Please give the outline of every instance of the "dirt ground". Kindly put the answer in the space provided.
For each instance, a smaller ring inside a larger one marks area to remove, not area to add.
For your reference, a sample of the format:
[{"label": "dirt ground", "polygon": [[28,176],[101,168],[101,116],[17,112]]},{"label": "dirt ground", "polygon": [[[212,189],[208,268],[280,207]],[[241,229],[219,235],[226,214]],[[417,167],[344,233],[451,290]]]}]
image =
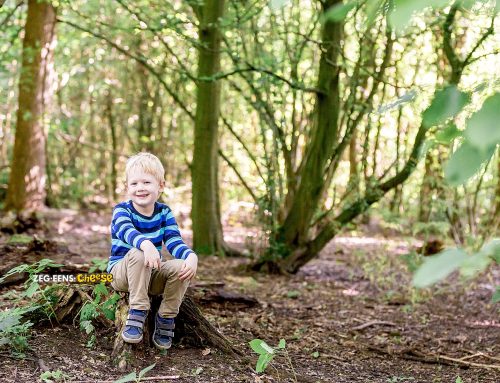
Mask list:
[{"label": "dirt ground", "polygon": [[[173,347],[164,356],[154,350],[138,354],[135,363],[136,372],[156,362],[155,367],[146,375],[151,381],[180,382],[434,382],[500,382],[500,330],[499,305],[490,304],[494,286],[500,284],[500,270],[490,270],[473,281],[462,281],[456,276],[430,290],[417,291],[410,287],[411,275],[404,260],[406,254],[417,245],[414,240],[402,237],[385,238],[381,235],[345,234],[332,241],[315,260],[306,265],[298,274],[290,277],[250,273],[242,267],[252,261],[248,258],[222,258],[210,257],[201,259],[196,283],[223,282],[225,290],[257,298],[259,306],[247,308],[232,304],[211,304],[201,308],[207,318],[243,352],[242,358],[232,358],[210,348],[195,349],[183,346]],[[116,379],[132,371],[120,372],[111,364],[110,356],[115,332],[99,330],[95,348],[85,348],[88,338],[75,325],[52,326],[37,325],[29,342],[31,349],[24,359],[17,359],[6,349],[0,349],[0,382],[40,382],[41,368],[65,372],[64,382],[101,382]],[[70,253],[54,253],[53,259],[69,264],[89,263],[92,258],[106,258],[109,251],[108,229],[110,217],[93,212],[78,213],[68,210],[50,210],[45,214],[47,221],[45,230],[37,232],[39,236],[68,246]],[[263,339],[272,347],[285,338],[287,354],[276,356],[264,374],[256,374],[254,370],[258,355],[250,349],[248,342],[256,338]],[[227,238],[240,248],[255,242],[260,237],[254,231],[240,227],[227,230]],[[0,255],[2,268],[25,261],[4,250]],[[10,236],[0,233],[0,245],[5,244]],[[2,290],[2,294],[15,288],[9,287]],[[4,299],[1,305],[5,307],[10,303]],[[190,242],[189,232],[182,235]]]}]

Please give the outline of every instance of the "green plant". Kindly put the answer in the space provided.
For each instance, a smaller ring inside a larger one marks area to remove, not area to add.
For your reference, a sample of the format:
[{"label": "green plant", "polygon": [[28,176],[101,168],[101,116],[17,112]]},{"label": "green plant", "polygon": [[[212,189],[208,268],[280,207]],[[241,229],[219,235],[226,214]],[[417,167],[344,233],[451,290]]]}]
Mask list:
[{"label": "green plant", "polygon": [[[43,259],[32,264],[22,264],[11,269],[0,278],[0,282],[17,273],[27,273],[28,277],[23,286],[23,290],[17,294],[14,303],[14,307],[0,312],[0,346],[7,345],[16,353],[22,353],[28,346],[27,340],[33,323],[23,317],[28,313],[38,310],[43,313],[50,319],[52,312],[52,296],[51,292],[58,287],[53,286],[42,288],[36,279],[36,275],[44,270],[48,267],[54,267],[61,266],[48,259]],[[26,299],[31,303],[26,306]],[[21,305],[22,300],[22,307],[17,307]]]},{"label": "green plant", "polygon": [[[414,274],[413,285],[419,288],[426,287],[438,282],[445,278],[455,270],[459,270],[462,276],[466,278],[471,278],[483,271],[493,262],[500,264],[500,239],[493,239],[482,247],[480,250],[472,254],[468,254],[464,249],[459,248],[447,249],[436,255],[427,258]],[[497,286],[496,291],[493,295],[492,299],[495,303],[500,299],[499,286]]]},{"label": "green plant", "polygon": [[103,272],[106,271],[108,262],[108,259],[93,258],[91,261],[92,265],[93,266],[90,266],[88,273],[93,273],[98,270],[99,271]]},{"label": "green plant", "polygon": [[95,333],[95,327],[92,322],[95,319],[101,314],[110,320],[115,320],[115,314],[116,304],[121,297],[116,293],[111,294],[109,298],[103,301],[102,298],[109,294],[108,290],[104,284],[100,283],[95,286],[93,290],[93,299],[86,302],[82,307],[79,314],[80,329],[86,332],[87,335],[91,335],[86,347],[90,348],[94,346],[96,338]]},{"label": "green plant", "polygon": [[146,373],[153,369],[155,367],[156,363],[153,364],[143,369],[137,374],[135,371],[127,375],[122,377],[112,383],[119,383],[136,382],[140,382]]},{"label": "green plant", "polygon": [[41,374],[40,373],[40,378],[43,382],[48,383],[50,383],[62,381],[66,381],[66,379],[70,376],[65,373],[58,369],[59,370],[53,371],[46,371]]},{"label": "green plant", "polygon": [[285,339],[280,339],[277,347],[273,348],[264,341],[259,339],[255,339],[249,342],[251,349],[260,355],[256,364],[256,372],[259,373],[264,372],[267,367],[272,361],[280,352],[283,353],[293,373],[294,377],[294,381],[297,382],[297,379],[293,365],[286,349],[286,343]]},{"label": "green plant", "polygon": [[34,310],[34,308],[29,306],[24,308],[14,308],[0,311],[0,347],[8,344],[15,353],[21,353],[28,348],[27,338],[28,338],[30,327],[34,324],[28,320],[23,321],[23,316],[28,312]]}]

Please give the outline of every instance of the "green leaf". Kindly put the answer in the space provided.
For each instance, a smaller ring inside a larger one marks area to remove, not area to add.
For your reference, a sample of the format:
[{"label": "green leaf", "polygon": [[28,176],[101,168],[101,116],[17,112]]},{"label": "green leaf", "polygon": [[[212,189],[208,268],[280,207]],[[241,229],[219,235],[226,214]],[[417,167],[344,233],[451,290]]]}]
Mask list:
[{"label": "green leaf", "polygon": [[24,294],[25,296],[30,298],[38,291],[40,286],[37,282],[32,282]]},{"label": "green leaf", "polygon": [[420,12],[429,7],[438,8],[445,6],[448,2],[448,0],[394,0],[393,3],[394,5],[392,11],[389,16],[389,21],[391,25],[397,33],[403,32],[406,27],[410,24],[411,19],[413,15]]},{"label": "green leaf", "polygon": [[274,11],[278,10],[285,6],[288,2],[290,0],[269,0],[269,7]]},{"label": "green leaf", "polygon": [[8,239],[7,243],[10,244],[18,243],[19,244],[27,244],[33,241],[33,236],[29,236],[24,234],[14,234]]},{"label": "green leaf", "polygon": [[356,1],[350,1],[346,3],[340,3],[335,5],[331,7],[324,13],[323,18],[323,22],[331,21],[336,22],[344,20],[349,12],[356,6]]},{"label": "green leaf", "polygon": [[500,238],[494,238],[487,243],[481,248],[481,252],[484,253],[491,258],[498,264],[500,264]]},{"label": "green leaf", "polygon": [[464,141],[460,147],[452,154],[445,166],[444,173],[449,184],[456,186],[463,184],[470,178],[477,173],[483,163],[490,159],[494,152],[496,147],[491,147],[486,153],[471,145],[468,141]]},{"label": "green leaf", "polygon": [[192,370],[192,374],[193,376],[197,376],[200,375],[203,370],[203,367],[197,367],[197,368]]},{"label": "green leaf", "polygon": [[500,285],[495,287],[497,288],[496,289],[491,299],[492,303],[496,303],[500,302]]},{"label": "green leaf", "polygon": [[467,258],[460,266],[460,271],[461,275],[467,278],[471,278],[485,270],[491,262],[493,260],[487,254],[480,252]]},{"label": "green leaf", "polygon": [[100,301],[102,296],[108,294],[108,291],[105,285],[102,282],[98,284],[94,287],[95,300],[94,298],[96,304],[99,304]]},{"label": "green leaf", "polygon": [[256,366],[256,372],[259,373],[263,372],[267,367],[268,365],[272,360],[274,356],[273,354],[261,354],[258,359]]},{"label": "green leaf", "polygon": [[373,24],[379,12],[382,8],[382,4],[385,3],[385,0],[368,0],[366,6],[366,13],[367,17],[366,28],[369,29]]},{"label": "green leaf", "polygon": [[462,132],[458,129],[454,123],[449,123],[451,124],[446,125],[446,127],[438,132],[435,137],[436,142],[444,144],[448,144],[450,143],[455,139],[461,136]]},{"label": "green leaf", "polygon": [[296,290],[291,290],[287,292],[286,296],[289,298],[295,299],[299,297],[300,296],[300,292]]},{"label": "green leaf", "polygon": [[19,324],[21,317],[20,313],[16,312],[15,313],[12,309],[4,312],[0,314],[0,333],[5,331]]},{"label": "green leaf", "polygon": [[318,357],[319,359],[320,353],[317,351],[316,351],[311,354],[313,358],[317,359]]},{"label": "green leaf", "polygon": [[443,279],[459,267],[468,257],[464,250],[457,248],[443,251],[437,255],[428,258],[416,272],[413,278],[413,284],[415,287],[422,288],[433,284]]},{"label": "green leaf", "polygon": [[465,105],[469,103],[470,99],[469,95],[466,93],[458,90],[454,84],[436,92],[430,106],[424,111],[422,122],[427,128],[440,124],[459,113]]},{"label": "green leaf", "polygon": [[473,114],[467,123],[467,128],[464,133],[465,136],[472,145],[483,151],[485,151],[492,146],[494,146],[500,142],[500,93],[497,93],[486,99],[480,110]]},{"label": "green leaf", "polygon": [[255,339],[250,342],[249,343],[253,351],[254,351],[259,354],[273,354],[275,350],[271,347],[265,342],[259,339]]},{"label": "green leaf", "polygon": [[404,94],[394,101],[387,104],[385,104],[381,106],[377,109],[377,113],[381,114],[386,112],[387,111],[392,110],[396,108],[400,108],[406,104],[416,99],[417,93],[414,89],[411,90]]},{"label": "green leaf", "polygon": [[457,376],[455,383],[463,383],[463,381],[460,376]]},{"label": "green leaf", "polygon": [[278,349],[284,349],[286,347],[286,343],[285,339],[280,339],[278,346]]},{"label": "green leaf", "polygon": [[139,380],[148,372],[154,368],[156,364],[156,363],[153,364],[145,368],[140,371],[138,376]]},{"label": "green leaf", "polygon": [[137,380],[136,373],[137,372],[133,372],[113,382],[114,383],[121,383],[132,382]]}]

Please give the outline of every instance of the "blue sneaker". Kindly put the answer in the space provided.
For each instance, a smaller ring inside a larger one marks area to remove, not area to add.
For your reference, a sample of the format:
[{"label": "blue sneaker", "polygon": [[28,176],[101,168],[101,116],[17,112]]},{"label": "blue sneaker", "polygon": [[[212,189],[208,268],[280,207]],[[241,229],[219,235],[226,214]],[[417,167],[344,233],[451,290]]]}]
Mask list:
[{"label": "blue sneaker", "polygon": [[174,318],[164,318],[157,314],[155,320],[155,329],[153,337],[153,342],[156,347],[162,350],[169,349],[171,347],[174,335],[173,329],[175,328],[175,322]]},{"label": "blue sneaker", "polygon": [[143,310],[129,309],[128,315],[125,327],[121,334],[123,340],[128,343],[138,343],[142,341],[143,337],[143,330],[144,324],[146,320],[148,311],[147,310]]}]

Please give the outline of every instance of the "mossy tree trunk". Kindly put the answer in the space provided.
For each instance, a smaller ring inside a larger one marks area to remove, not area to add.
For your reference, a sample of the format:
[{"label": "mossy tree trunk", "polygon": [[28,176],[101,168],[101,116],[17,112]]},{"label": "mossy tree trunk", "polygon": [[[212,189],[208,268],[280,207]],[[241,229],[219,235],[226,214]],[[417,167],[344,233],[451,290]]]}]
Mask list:
[{"label": "mossy tree trunk", "polygon": [[50,1],[29,0],[23,45],[23,52],[21,73],[19,83],[19,96],[17,115],[17,122],[10,177],[5,206],[5,210],[13,210],[19,212],[26,210],[36,210],[45,204],[46,192],[45,188],[46,174],[46,134],[44,130],[44,111],[51,94],[51,78],[56,18],[56,12]]},{"label": "mossy tree trunk", "polygon": [[[321,202],[325,189],[330,187],[330,182],[344,153],[355,140],[353,136],[373,102],[374,97],[383,81],[385,71],[391,64],[394,39],[390,28],[386,22],[385,45],[381,64],[374,63],[374,68],[370,83],[371,89],[368,95],[352,93],[348,104],[341,103],[339,78],[343,67],[339,64],[340,53],[343,41],[343,23],[327,19],[323,24],[321,36],[322,46],[317,84],[316,103],[311,127],[302,161],[298,168],[296,189],[288,192],[292,194],[292,201],[275,238],[280,254],[270,254],[275,249],[270,249],[254,266],[255,270],[265,268],[271,271],[294,273],[316,256],[343,227],[368,210],[370,206],[378,201],[389,191],[404,183],[415,169],[427,130],[426,126],[420,125],[411,152],[403,166],[393,177],[386,180],[374,180],[368,184],[362,195],[351,195],[335,216],[332,211],[321,212]],[[341,1],[335,0],[322,2],[324,12]],[[356,76],[352,90],[368,79],[362,76]],[[359,112],[349,107],[357,104],[365,105]],[[314,218],[319,211],[323,217],[319,220]],[[343,111],[344,125],[338,118]],[[360,60],[366,60],[365,56],[361,55]]]},{"label": "mossy tree trunk", "polygon": [[199,56],[197,90],[197,106],[195,120],[195,126],[194,149],[192,165],[192,209],[193,247],[196,252],[202,254],[220,254],[224,252],[224,246],[220,214],[218,179],[218,158],[219,138],[218,125],[220,109],[220,80],[211,80],[212,76],[220,71],[220,52],[221,38],[220,21],[224,13],[224,0],[206,0],[199,8]]}]

